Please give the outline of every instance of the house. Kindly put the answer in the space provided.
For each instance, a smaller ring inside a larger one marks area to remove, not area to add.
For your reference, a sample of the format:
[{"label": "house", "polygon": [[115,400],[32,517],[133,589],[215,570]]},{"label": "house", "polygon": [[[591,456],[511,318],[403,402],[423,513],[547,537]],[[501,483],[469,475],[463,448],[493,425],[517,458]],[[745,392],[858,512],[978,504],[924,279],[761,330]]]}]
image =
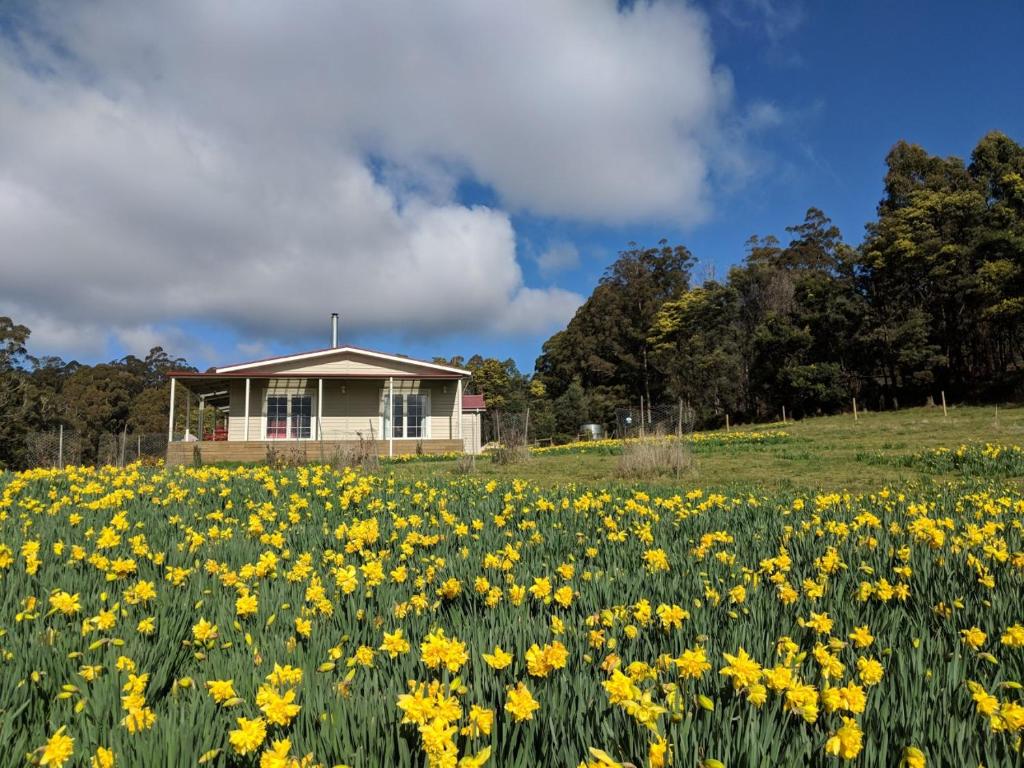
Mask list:
[{"label": "house", "polygon": [[218,367],[202,373],[172,371],[167,459],[167,466],[193,462],[198,456],[204,463],[223,461],[263,461],[274,452],[311,461],[328,460],[346,450],[373,450],[384,457],[421,453],[479,452],[481,414],[485,407],[481,396],[463,395],[468,370],[337,343],[337,315],[332,317],[332,344],[328,348]]}]

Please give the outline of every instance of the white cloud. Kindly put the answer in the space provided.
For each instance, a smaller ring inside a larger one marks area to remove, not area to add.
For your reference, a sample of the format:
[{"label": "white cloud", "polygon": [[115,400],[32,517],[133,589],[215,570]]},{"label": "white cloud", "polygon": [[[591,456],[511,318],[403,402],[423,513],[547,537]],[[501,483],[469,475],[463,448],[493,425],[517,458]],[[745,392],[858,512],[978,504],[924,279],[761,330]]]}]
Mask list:
[{"label": "white cloud", "polygon": [[715,7],[720,14],[737,27],[755,29],[766,37],[774,47],[779,45],[782,40],[797,30],[805,21],[805,13],[802,0],[719,0]]},{"label": "white cloud", "polygon": [[270,356],[270,351],[266,344],[259,342],[242,342],[237,345],[238,352],[247,360],[253,360],[260,359],[264,357]]},{"label": "white cloud", "polygon": [[743,123],[750,131],[758,131],[776,127],[783,123],[784,117],[778,106],[770,102],[758,101],[750,105]]},{"label": "white cloud", "polygon": [[531,288],[525,288],[516,294],[502,317],[503,327],[514,333],[536,333],[538,316],[542,317],[553,313],[565,317],[564,325],[582,302],[577,294],[557,288],[543,290]]},{"label": "white cloud", "polygon": [[[708,211],[708,174],[721,145],[716,133],[730,100],[730,78],[715,67],[704,15],[680,3],[644,3],[620,13],[614,0],[485,4],[470,0],[425,4],[411,0],[358,4],[313,0],[307,3],[99,0],[87,4],[41,3],[32,21],[0,38],[0,227],[4,234],[0,305],[21,307],[34,320],[34,341],[63,338],[76,345],[105,332],[143,344],[184,319],[225,325],[253,337],[287,339],[321,329],[327,312],[337,309],[353,331],[411,328],[419,335],[472,331],[537,334],[565,322],[582,299],[575,292],[527,287],[516,259],[516,236],[507,210],[605,223],[646,219],[698,222]],[[453,196],[460,180],[489,184],[503,208],[460,205]],[[732,151],[728,165],[743,163]]]},{"label": "white cloud", "polygon": [[580,257],[578,249],[573,243],[566,241],[556,241],[549,244],[547,248],[535,258],[542,276],[549,277],[557,273],[572,269],[578,266],[580,262]]}]

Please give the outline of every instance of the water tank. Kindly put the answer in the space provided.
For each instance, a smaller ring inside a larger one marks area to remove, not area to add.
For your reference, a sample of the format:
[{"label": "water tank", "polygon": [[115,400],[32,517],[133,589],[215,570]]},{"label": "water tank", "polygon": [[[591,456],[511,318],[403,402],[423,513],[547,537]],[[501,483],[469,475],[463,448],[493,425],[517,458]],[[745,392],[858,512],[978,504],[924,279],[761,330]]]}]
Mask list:
[{"label": "water tank", "polygon": [[580,430],[581,437],[585,440],[597,440],[604,439],[605,435],[604,427],[602,424],[592,423],[581,425]]}]

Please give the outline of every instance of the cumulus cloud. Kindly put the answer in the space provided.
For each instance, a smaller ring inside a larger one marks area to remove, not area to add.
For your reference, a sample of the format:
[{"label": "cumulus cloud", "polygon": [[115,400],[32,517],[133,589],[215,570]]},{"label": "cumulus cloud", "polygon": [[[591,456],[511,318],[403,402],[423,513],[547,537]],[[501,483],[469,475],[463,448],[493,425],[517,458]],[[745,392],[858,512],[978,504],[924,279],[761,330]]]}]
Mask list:
[{"label": "cumulus cloud", "polygon": [[547,248],[535,258],[541,274],[547,277],[577,267],[580,262],[580,255],[578,249],[573,243],[566,241],[556,241],[549,244]]},{"label": "cumulus cloud", "polygon": [[[471,0],[372,3],[173,0],[98,0],[85,4],[39,3],[14,16],[0,45],[0,229],[4,232],[0,304],[25,311],[37,338],[82,343],[105,330],[139,343],[183,319],[222,324],[245,334],[283,340],[321,329],[325,312],[340,309],[353,331],[409,329],[422,336],[464,331],[539,333],[565,322],[582,299],[572,291],[527,286],[516,257],[515,212],[614,223],[651,219],[696,223],[707,214],[709,174],[717,149],[716,132],[730,101],[729,77],[715,67],[704,15],[680,3],[643,3],[621,12],[613,0],[484,4]],[[465,179],[493,188],[499,207],[461,204],[454,192]]]}]

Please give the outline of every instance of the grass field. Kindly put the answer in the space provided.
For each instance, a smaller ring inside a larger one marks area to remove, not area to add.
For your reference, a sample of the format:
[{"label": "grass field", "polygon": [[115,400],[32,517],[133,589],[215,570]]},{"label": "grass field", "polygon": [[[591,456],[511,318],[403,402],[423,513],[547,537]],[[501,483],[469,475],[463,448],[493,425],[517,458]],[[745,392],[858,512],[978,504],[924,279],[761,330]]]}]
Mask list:
[{"label": "grass field", "polygon": [[481,461],[474,476],[456,476],[450,461],[389,464],[376,476],[330,467],[71,468],[0,475],[0,765],[111,768],[124,766],[246,768],[533,768],[666,768],[1020,766],[1024,728],[1024,450],[1016,448],[1024,411],[973,409],[911,411],[809,420],[754,433],[702,434],[687,440],[698,461],[692,477],[629,484],[615,479],[619,444],[569,446],[509,467]]},{"label": "grass field", "polygon": [[[695,449],[695,467],[681,483],[710,488],[753,486],[767,489],[868,491],[888,484],[919,480],[947,481],[963,476],[959,472],[935,472],[923,467],[906,467],[895,462],[899,458],[935,448],[987,442],[1012,445],[1024,443],[1024,408],[1014,407],[959,407],[950,409],[945,419],[940,408],[917,408],[895,412],[861,413],[856,423],[851,415],[820,417],[784,424],[740,426],[734,430],[784,429],[790,439],[776,444],[740,444]],[[572,455],[536,456],[516,465],[497,465],[483,456],[476,462],[475,475],[487,479],[522,478],[546,487],[565,483],[604,484],[617,481],[617,455]],[[455,461],[400,464],[393,470],[400,480],[453,477]]]}]

